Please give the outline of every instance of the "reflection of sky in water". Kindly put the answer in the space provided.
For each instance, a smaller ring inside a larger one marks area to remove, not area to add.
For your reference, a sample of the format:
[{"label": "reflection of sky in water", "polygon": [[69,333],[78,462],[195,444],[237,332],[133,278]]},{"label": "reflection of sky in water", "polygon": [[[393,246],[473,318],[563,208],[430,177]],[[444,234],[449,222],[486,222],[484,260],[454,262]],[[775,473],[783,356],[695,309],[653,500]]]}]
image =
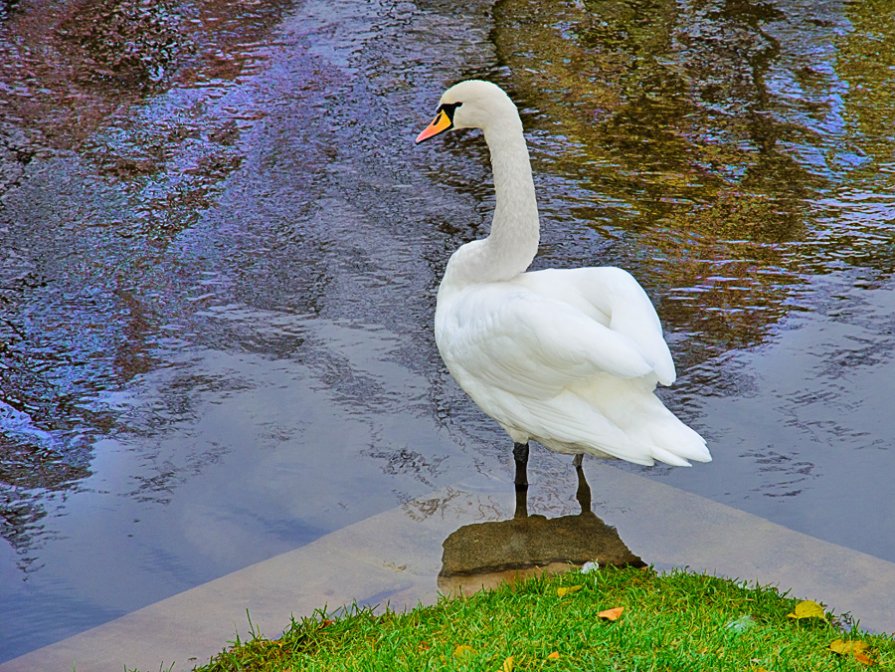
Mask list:
[{"label": "reflection of sky in water", "polygon": [[[893,28],[858,5],[776,2],[728,13],[717,3],[628,3],[500,3],[494,40],[479,16],[393,4],[306,3],[274,39],[266,33],[275,16],[243,29],[231,20],[223,37],[192,36],[198,46],[221,44],[221,54],[183,66],[182,79],[148,97],[73,85],[40,64],[49,91],[3,101],[12,119],[36,117],[0,148],[4,202],[0,232],[11,254],[0,266],[0,385],[2,530],[0,599],[19,614],[0,640],[0,659],[288,548],[355,520],[446,486],[504,489],[511,479],[508,441],[450,382],[433,348],[431,322],[437,278],[452,249],[484,231],[493,199],[483,142],[474,134],[448,136],[440,145],[413,150],[409,142],[433,110],[442,85],[463,76],[488,75],[506,85],[523,104],[545,225],[540,266],[612,263],[631,268],[657,301],[682,377],[664,398],[709,438],[716,462],[689,470],[656,469],[644,473],[820,536],[895,560],[886,483],[893,425],[886,407],[893,357],[891,100],[871,93],[887,81],[867,59],[863,35]],[[570,494],[554,486],[569,464],[534,451],[532,506],[568,509]],[[210,2],[199,13],[227,9]]]}]

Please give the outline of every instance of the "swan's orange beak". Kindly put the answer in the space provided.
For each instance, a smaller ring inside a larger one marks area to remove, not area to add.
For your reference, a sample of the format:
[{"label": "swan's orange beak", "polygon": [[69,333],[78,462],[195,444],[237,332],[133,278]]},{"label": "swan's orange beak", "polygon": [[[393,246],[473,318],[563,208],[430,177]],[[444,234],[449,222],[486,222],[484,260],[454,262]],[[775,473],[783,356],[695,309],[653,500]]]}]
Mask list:
[{"label": "swan's orange beak", "polygon": [[453,124],[445,110],[440,109],[434,119],[427,128],[418,135],[415,142],[418,144],[435,136],[451,128]]}]

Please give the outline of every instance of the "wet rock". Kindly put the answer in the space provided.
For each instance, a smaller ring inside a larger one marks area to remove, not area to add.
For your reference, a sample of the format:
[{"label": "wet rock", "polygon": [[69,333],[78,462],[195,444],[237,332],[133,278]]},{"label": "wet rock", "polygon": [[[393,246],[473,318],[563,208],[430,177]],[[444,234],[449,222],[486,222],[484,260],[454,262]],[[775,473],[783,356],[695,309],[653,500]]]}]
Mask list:
[{"label": "wet rock", "polygon": [[[491,585],[495,582],[483,576],[498,574],[517,571],[544,568],[549,572],[562,571],[594,560],[600,566],[644,566],[643,561],[629,550],[613,527],[607,525],[591,511],[591,489],[580,466],[577,470],[578,484],[576,498],[582,511],[578,514],[550,519],[541,515],[528,515],[527,490],[516,492],[516,513],[511,520],[480,523],[463,526],[448,537],[443,544],[442,568],[439,574],[439,586],[453,592],[463,592],[480,580],[485,585]],[[475,577],[474,581],[463,587],[449,580],[453,577]]]},{"label": "wet rock", "polygon": [[591,512],[551,519],[538,515],[526,518],[469,525],[458,529],[445,540],[441,576],[490,572],[547,565],[556,562],[580,565],[588,561],[597,560],[601,566],[644,566],[643,561],[629,550],[620,538],[615,528],[607,525]]}]

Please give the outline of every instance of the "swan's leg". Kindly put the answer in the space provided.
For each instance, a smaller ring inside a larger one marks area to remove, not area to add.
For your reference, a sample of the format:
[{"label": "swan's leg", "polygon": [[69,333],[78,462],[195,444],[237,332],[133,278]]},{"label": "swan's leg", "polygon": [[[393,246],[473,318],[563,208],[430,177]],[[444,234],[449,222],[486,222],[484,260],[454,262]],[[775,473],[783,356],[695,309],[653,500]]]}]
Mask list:
[{"label": "swan's leg", "polygon": [[591,513],[591,504],[592,500],[590,487],[587,481],[582,467],[578,458],[582,456],[580,455],[575,458],[579,463],[575,465],[578,482],[578,487],[576,493],[576,498],[581,508],[581,514]]},{"label": "swan's leg", "polygon": [[575,455],[573,461],[573,465],[576,469],[582,466],[584,454],[580,452],[580,454]]},{"label": "swan's leg", "polygon": [[527,486],[517,486],[515,493],[515,506],[514,519],[523,519],[528,517],[527,504],[527,494],[528,490]]},{"label": "swan's leg", "polygon": [[527,465],[529,453],[529,444],[527,443],[514,443],[513,454],[516,466],[515,483],[517,490],[521,488],[527,488],[528,484],[527,479]]}]

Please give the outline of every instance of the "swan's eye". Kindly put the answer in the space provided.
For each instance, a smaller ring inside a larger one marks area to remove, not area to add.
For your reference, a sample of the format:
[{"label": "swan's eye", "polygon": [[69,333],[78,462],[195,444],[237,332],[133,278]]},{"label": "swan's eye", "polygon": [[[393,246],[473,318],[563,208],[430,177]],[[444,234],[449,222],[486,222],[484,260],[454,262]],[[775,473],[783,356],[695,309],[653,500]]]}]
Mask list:
[{"label": "swan's eye", "polygon": [[462,102],[453,103],[443,104],[440,106],[439,111],[443,111],[451,122],[453,123],[453,119],[456,109],[462,105]]}]

